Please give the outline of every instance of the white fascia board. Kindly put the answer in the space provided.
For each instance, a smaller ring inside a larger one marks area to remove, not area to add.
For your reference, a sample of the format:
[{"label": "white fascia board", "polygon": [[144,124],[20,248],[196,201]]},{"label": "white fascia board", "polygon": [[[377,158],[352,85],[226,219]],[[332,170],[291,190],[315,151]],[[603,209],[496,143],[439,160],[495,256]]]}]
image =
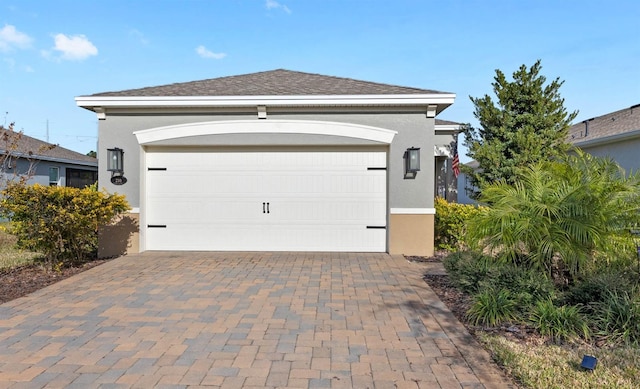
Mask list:
[{"label": "white fascia board", "polygon": [[234,107],[266,105],[271,106],[363,106],[373,105],[378,106],[415,106],[441,104],[447,106],[453,104],[456,96],[455,94],[409,94],[405,95],[315,95],[293,96],[156,96],[152,97],[142,96],[81,96],[75,98],[77,105],[84,108],[91,109],[95,107],[109,108],[136,107]]},{"label": "white fascia board", "polygon": [[459,132],[460,128],[460,125],[435,125],[434,127],[436,134],[441,132],[442,133],[451,134]]}]

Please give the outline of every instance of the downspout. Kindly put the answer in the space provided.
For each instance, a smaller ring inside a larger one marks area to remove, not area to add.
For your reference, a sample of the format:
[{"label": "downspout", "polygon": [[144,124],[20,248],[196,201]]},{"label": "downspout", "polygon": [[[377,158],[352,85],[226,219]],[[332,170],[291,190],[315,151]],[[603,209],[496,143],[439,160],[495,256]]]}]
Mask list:
[{"label": "downspout", "polygon": [[585,125],[585,130],[584,137],[587,137],[589,132],[589,120],[586,120],[584,121]]}]

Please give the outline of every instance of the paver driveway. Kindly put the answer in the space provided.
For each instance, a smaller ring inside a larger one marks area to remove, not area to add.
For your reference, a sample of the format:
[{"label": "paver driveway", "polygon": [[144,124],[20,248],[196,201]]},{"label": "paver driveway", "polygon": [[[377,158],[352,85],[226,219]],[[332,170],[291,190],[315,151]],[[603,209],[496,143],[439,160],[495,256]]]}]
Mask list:
[{"label": "paver driveway", "polygon": [[0,306],[0,387],[204,387],[237,388],[241,387],[450,388],[510,387],[496,367],[422,280],[423,266],[384,254],[278,253],[147,253],[119,258],[30,295]]}]

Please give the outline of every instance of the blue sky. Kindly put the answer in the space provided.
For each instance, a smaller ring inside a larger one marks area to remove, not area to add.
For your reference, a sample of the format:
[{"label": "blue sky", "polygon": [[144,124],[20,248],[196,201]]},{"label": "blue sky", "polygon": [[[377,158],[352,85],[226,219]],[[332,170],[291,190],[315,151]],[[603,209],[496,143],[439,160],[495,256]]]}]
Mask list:
[{"label": "blue sky", "polygon": [[280,68],[457,93],[456,103],[441,114],[438,118],[475,124],[470,96],[492,95],[491,84],[497,68],[509,75],[523,64],[529,66],[541,58],[545,77],[565,80],[561,92],[568,110],[580,110],[577,122],[640,103],[640,2],[633,0],[614,1],[564,0],[510,1],[352,0],[125,0],[55,0],[0,0],[0,124],[13,122],[28,135],[46,140],[47,122],[50,142],[84,153],[96,148],[97,119],[94,114],[76,106],[74,96],[270,70]]}]

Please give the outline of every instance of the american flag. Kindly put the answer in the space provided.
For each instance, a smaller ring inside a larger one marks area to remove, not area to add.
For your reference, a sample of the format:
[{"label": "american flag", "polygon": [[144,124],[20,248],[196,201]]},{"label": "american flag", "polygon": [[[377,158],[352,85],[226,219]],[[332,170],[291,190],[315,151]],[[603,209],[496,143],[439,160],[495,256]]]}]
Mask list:
[{"label": "american flag", "polygon": [[457,178],[460,173],[459,158],[459,156],[457,150],[457,146],[456,149],[454,157],[452,163],[452,169],[455,177]]}]

